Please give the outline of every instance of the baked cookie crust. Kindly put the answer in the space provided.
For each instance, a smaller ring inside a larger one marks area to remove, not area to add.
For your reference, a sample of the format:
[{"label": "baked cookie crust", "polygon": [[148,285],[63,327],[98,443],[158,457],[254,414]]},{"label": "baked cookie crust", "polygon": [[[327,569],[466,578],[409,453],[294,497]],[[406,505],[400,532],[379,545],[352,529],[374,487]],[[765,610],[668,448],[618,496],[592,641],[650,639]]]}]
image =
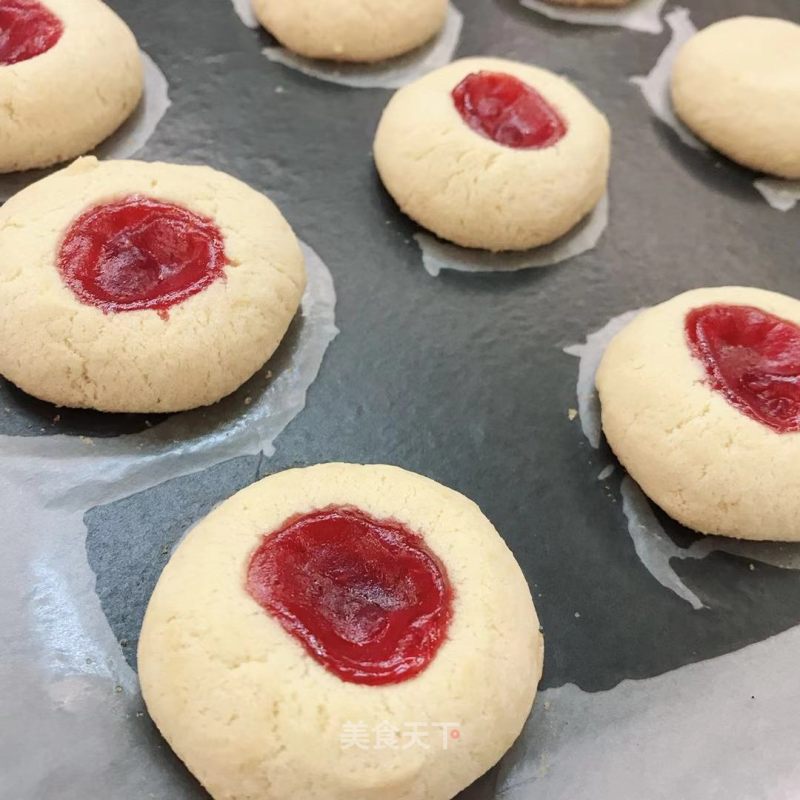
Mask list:
[{"label": "baked cookie crust", "polygon": [[288,49],[305,57],[350,62],[377,62],[409,52],[424,44],[437,34],[444,24],[447,11],[448,0],[327,0],[252,0],[252,7],[259,22]]},{"label": "baked cookie crust", "polygon": [[[449,800],[497,762],[519,734],[531,708],[542,667],[542,639],[528,586],[511,552],[478,507],[464,496],[427,478],[390,466],[326,464],[274,474],[236,494],[190,531],[165,568],[147,608],[139,645],[139,676],[148,710],[168,742],[214,797],[322,800]],[[447,637],[429,666],[413,679],[391,685],[371,686],[342,681],[320,664],[248,595],[244,586],[249,557],[264,537],[291,517],[332,505],[353,506],[377,518],[398,520],[420,535],[446,568],[454,592],[452,617]],[[347,747],[342,738],[348,724],[361,724],[368,732],[385,723],[400,730],[417,724],[429,732],[428,746]],[[437,724],[456,724],[461,736],[444,748]]]},{"label": "baked cookie crust", "polygon": [[713,24],[692,37],[679,52],[674,65],[671,82],[672,101],[677,115],[699,137],[732,160],[751,169],[789,179],[800,179],[800,25],[785,20],[762,17],[737,17]]},{"label": "baked cookie crust", "polygon": [[[605,117],[568,81],[543,69],[496,58],[468,58],[440,68],[398,91],[391,99],[380,120],[374,143],[374,160],[384,185],[404,213],[438,236],[461,246],[495,251],[524,250],[552,242],[569,231],[594,208],[605,192],[610,158],[610,129]],[[467,75],[482,71],[505,73],[514,76],[538,91],[561,115],[569,126],[566,135],[555,145],[541,149],[515,149],[497,143],[472,130],[461,117],[452,100],[451,92]]]},{"label": "baked cookie crust", "polygon": [[800,300],[760,289],[741,287],[722,287],[692,290],[641,313],[608,345],[595,380],[601,400],[603,432],[621,463],[652,500],[683,525],[703,533],[755,540],[800,541],[800,495],[797,490],[800,479],[800,433],[779,433],[746,415],[710,386],[702,362],[692,354],[685,333],[685,315],[692,309],[713,304],[752,306],[800,326]]},{"label": "baked cookie crust", "polygon": [[[305,266],[297,239],[277,208],[263,195],[230,176],[207,167],[125,161],[100,162],[89,156],[29,186],[0,208],[0,373],[32,396],[60,405],[118,412],[172,412],[214,403],[240,386],[266,362],[278,346],[298,308],[305,285]],[[228,263],[221,279],[169,309],[168,315],[149,309],[110,313],[79,300],[63,279],[56,262],[61,241],[72,222],[90,208],[117,199],[139,195],[176,204],[214,221],[222,234]]]}]

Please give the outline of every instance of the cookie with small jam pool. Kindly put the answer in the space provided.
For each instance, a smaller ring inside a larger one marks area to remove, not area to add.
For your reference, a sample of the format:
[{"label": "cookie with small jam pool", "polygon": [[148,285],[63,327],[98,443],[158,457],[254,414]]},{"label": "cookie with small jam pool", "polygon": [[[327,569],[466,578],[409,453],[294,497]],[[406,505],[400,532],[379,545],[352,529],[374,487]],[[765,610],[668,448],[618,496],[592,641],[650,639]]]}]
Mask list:
[{"label": "cookie with small jam pool", "polygon": [[530,711],[542,669],[542,640],[529,588],[511,552],[478,507],[464,496],[433,481],[392,466],[326,464],[274,474],[231,497],[191,530],[166,565],[148,605],[138,647],[139,678],[148,710],[167,741],[214,798],[333,800],[449,800],[495,764],[518,736]]},{"label": "cookie with small jam pool", "polygon": [[610,128],[603,114],[570,82],[543,69],[495,58],[462,59],[432,72],[398,91],[388,103],[375,134],[374,151],[376,166],[384,184],[403,212],[439,237],[465,247],[495,251],[524,250],[552,242],[565,234],[592,210],[605,193],[610,159]]},{"label": "cookie with small jam pool", "polygon": [[0,107],[7,110],[0,115],[0,174],[44,167],[69,160],[88,152],[112,134],[134,111],[143,93],[143,67],[134,35],[122,20],[101,0],[0,0]]},{"label": "cookie with small jam pool", "polygon": [[127,161],[100,162],[88,156],[28,187],[0,207],[0,373],[28,393],[57,405],[120,412],[172,412],[214,403],[240,386],[266,362],[278,346],[298,308],[305,284],[304,260],[296,238],[277,208],[263,195],[234,178],[206,167]]},{"label": "cookie with small jam pool", "polygon": [[800,476],[800,300],[756,288],[722,287],[692,290],[641,313],[612,340],[595,377],[602,408],[603,431],[617,457],[650,498],[680,523],[699,532],[755,540],[800,541],[800,495],[797,490]]}]

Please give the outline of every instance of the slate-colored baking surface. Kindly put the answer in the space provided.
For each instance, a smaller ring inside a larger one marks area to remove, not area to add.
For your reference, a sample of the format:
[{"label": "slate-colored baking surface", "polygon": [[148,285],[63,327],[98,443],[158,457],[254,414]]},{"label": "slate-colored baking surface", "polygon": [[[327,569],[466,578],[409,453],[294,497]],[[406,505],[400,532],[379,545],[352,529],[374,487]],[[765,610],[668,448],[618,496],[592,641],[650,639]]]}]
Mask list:
[{"label": "slate-colored baking surface", "polygon": [[[275,199],[301,238],[314,247],[332,270],[338,295],[337,322],[342,332],[331,346],[303,411],[277,440],[274,458],[239,458],[87,513],[87,548],[103,607],[132,664],[144,606],[171,547],[185,529],[217,503],[259,476],[293,466],[332,460],[393,463],[428,475],[475,499],[509,543],[530,582],[548,642],[543,687],[573,682],[592,692],[734,650],[800,622],[800,582],[796,574],[718,554],[675,566],[681,576],[710,606],[699,612],[658,584],[637,560],[618,495],[619,470],[605,483],[595,478],[612,456],[591,449],[567,411],[575,405],[576,360],[561,351],[624,310],[656,303],[684,290],[705,285],[744,284],[799,295],[800,208],[784,215],[770,208],[752,187],[752,174],[725,161],[689,150],[654,119],[629,76],[648,72],[669,37],[571,25],[547,21],[510,0],[455,0],[466,17],[459,55],[491,54],[527,61],[568,75],[606,112],[614,129],[610,227],[595,250],[559,267],[498,275],[444,274],[434,280],[423,270],[412,223],[402,216],[378,183],[371,159],[371,136],[390,91],[346,89],[304,77],[266,60],[259,52],[270,37],[244,28],[227,0],[111,0],[169,79],[173,105],[141,157],[212,165],[242,178]],[[146,419],[57,410],[3,383],[0,387],[0,433],[25,436],[70,433],[107,436],[142,428]],[[693,0],[687,4],[698,27],[745,12],[800,20],[798,0]],[[679,543],[693,535],[669,524]]]}]

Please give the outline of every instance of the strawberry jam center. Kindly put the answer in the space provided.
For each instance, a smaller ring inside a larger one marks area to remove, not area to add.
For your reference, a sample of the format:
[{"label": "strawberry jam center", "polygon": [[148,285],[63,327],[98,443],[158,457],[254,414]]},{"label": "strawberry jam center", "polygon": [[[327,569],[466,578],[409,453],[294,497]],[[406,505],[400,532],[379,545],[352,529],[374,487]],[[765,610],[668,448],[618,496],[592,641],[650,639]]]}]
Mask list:
[{"label": "strawberry jam center", "polygon": [[82,302],[112,312],[152,309],[162,312],[201,291],[222,276],[226,262],[223,236],[215,224],[209,219],[176,205],[141,196],[130,196],[121,200],[94,207],[77,218],[68,229],[58,253],[57,264],[65,283]]},{"label": "strawberry jam center", "polygon": [[452,97],[456,108],[467,125],[476,132],[504,146],[520,149],[542,149],[554,145],[567,134],[567,125],[556,109],[536,90],[512,75],[486,71],[481,71],[466,76],[452,91]]},{"label": "strawberry jam center", "polygon": [[722,394],[730,404],[746,415],[779,433],[800,431],[800,326],[754,307],[734,305],[708,305],[688,312],[685,322],[686,335],[692,352],[703,364],[711,387]]},{"label": "strawberry jam center", "polygon": [[53,47],[61,38],[64,29],[61,20],[36,0],[0,0],[0,66],[9,66],[35,57],[44,53]]},{"label": "strawberry jam center", "polygon": [[344,681],[373,685],[396,683],[412,678],[427,667],[445,638],[452,612],[452,592],[444,566],[427,547],[421,537],[396,521],[375,519],[354,507],[328,507],[289,520],[278,530],[266,535],[250,559],[245,587],[253,599],[297,639],[315,660]]}]

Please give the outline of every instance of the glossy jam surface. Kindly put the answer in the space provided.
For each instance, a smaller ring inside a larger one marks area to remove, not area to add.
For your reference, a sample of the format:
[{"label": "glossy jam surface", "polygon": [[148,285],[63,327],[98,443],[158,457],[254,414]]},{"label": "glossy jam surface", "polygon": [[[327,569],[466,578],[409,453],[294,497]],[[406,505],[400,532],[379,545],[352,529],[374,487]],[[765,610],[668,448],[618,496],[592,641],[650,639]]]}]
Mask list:
[{"label": "glossy jam surface", "polygon": [[800,432],[800,326],[753,307],[734,305],[708,305],[688,312],[685,322],[686,335],[692,352],[703,364],[711,386],[725,396],[729,403],[748,416],[779,433]]},{"label": "glossy jam surface", "polygon": [[94,207],[77,218],[68,229],[60,248],[57,262],[64,281],[81,301],[111,312],[151,309],[163,312],[202,290],[222,276],[226,262],[223,235],[211,220],[176,205],[141,196],[130,196],[121,200]]},{"label": "glossy jam surface", "polygon": [[430,663],[445,638],[452,612],[452,591],[444,567],[419,536],[396,521],[376,519],[353,507],[328,507],[287,521],[279,530],[266,535],[249,562],[246,584],[248,593],[307,649],[311,656],[344,681],[373,685],[398,683],[419,674]]},{"label": "glossy jam surface", "polygon": [[53,47],[60,39],[64,30],[62,22],[44,6],[35,0],[0,0],[0,66],[9,66],[35,57],[44,53]]},{"label": "glossy jam surface", "polygon": [[554,107],[549,104],[539,92],[515,77],[504,73],[482,71],[468,75],[452,90],[452,98],[459,113],[469,127],[484,136],[504,146],[521,149],[542,149],[554,145],[564,137],[567,131],[566,123]]}]

